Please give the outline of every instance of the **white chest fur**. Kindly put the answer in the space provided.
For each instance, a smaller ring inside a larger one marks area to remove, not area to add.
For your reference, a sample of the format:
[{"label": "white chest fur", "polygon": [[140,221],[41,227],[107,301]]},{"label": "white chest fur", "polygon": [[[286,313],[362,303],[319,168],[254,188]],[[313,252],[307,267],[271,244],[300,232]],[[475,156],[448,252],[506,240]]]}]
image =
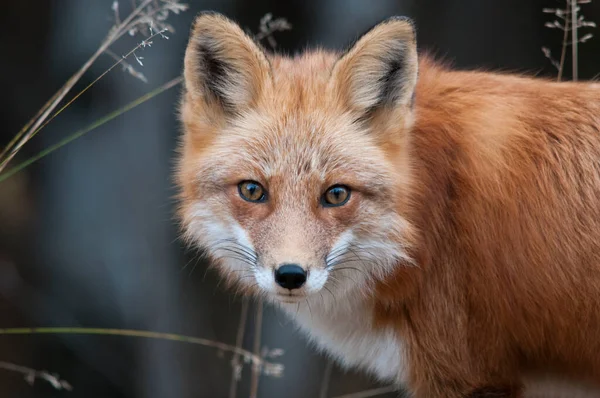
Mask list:
[{"label": "white chest fur", "polygon": [[299,327],[307,334],[310,340],[345,367],[365,370],[383,381],[403,383],[406,379],[406,364],[402,344],[399,338],[393,334],[391,330],[376,330],[371,327],[372,308],[359,299],[355,298],[351,300],[344,300],[343,304],[327,309],[320,306],[318,300],[311,301],[309,309],[305,302],[299,308],[295,305],[283,305],[287,313],[294,318]]}]

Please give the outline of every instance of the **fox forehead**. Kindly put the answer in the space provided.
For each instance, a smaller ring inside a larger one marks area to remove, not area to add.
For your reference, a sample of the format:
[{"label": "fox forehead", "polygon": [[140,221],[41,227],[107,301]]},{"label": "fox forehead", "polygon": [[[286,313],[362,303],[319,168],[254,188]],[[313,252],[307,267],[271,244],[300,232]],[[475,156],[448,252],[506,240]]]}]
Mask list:
[{"label": "fox forehead", "polygon": [[309,111],[326,107],[331,109],[339,107],[339,99],[331,89],[331,71],[339,56],[336,52],[320,50],[310,50],[292,57],[288,57],[277,55],[270,55],[269,60],[271,68],[272,90],[267,90],[263,99],[279,108]]},{"label": "fox forehead", "polygon": [[384,152],[374,143],[370,133],[360,126],[347,121],[342,117],[319,115],[315,113],[303,114],[299,112],[270,115],[263,114],[258,110],[251,115],[247,115],[218,133],[207,150],[197,155],[201,166],[196,173],[200,181],[217,186],[235,184],[243,180],[255,180],[265,184],[293,186],[301,182],[305,188],[315,188],[320,191],[330,185],[342,183],[366,192],[384,194],[390,189],[392,182]]}]

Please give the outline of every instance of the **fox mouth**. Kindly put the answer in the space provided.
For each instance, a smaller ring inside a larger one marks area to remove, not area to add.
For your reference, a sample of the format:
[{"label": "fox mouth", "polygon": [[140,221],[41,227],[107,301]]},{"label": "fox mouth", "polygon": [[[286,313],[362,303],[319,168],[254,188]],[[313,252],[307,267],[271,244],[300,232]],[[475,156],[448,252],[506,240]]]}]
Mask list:
[{"label": "fox mouth", "polygon": [[306,297],[303,295],[292,294],[291,292],[287,294],[278,293],[274,295],[279,299],[277,300],[283,303],[294,304],[298,303],[300,301]]}]

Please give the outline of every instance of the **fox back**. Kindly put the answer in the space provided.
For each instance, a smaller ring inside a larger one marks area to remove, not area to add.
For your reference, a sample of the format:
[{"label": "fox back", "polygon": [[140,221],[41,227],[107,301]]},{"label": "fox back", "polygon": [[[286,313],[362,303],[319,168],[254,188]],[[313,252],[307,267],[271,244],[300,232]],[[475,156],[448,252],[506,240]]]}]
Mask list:
[{"label": "fox back", "polygon": [[514,75],[472,71],[454,71],[417,54],[414,26],[407,18],[391,18],[374,27],[342,53],[314,49],[290,58],[268,53],[234,23],[220,15],[208,13],[197,17],[185,55],[185,87],[180,110],[184,128],[177,175],[180,197],[179,215],[185,239],[205,250],[225,278],[240,289],[281,304],[316,344],[348,366],[362,366],[380,378],[406,384],[415,397],[521,396],[526,381],[547,374],[593,383],[600,382],[600,196],[600,87],[589,83],[560,83]]}]

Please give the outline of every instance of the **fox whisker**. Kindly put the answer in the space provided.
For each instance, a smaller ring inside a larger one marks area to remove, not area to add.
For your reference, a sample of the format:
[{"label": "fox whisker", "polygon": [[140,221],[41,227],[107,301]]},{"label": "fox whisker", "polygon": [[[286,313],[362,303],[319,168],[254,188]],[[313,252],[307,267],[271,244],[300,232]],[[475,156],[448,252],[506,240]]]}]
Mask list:
[{"label": "fox whisker", "polygon": [[258,257],[256,252],[252,249],[244,245],[239,243],[237,240],[230,238],[225,238],[227,239],[222,239],[217,241],[213,246],[214,247],[218,247],[222,244],[227,244],[243,252],[249,256],[250,257],[257,259]]}]

